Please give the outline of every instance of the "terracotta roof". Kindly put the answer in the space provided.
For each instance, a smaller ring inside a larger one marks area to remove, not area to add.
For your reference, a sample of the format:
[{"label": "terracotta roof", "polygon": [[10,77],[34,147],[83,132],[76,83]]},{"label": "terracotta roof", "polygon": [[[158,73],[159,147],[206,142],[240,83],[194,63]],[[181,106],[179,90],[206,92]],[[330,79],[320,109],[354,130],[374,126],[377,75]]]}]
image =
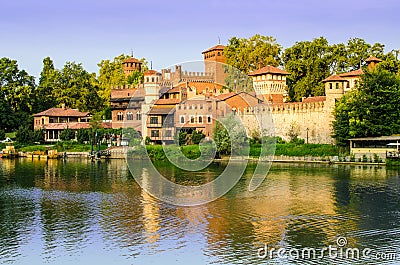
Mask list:
[{"label": "terracotta roof", "polygon": [[160,74],[156,71],[151,69],[149,70],[148,70],[143,74],[146,75],[155,75]]},{"label": "terracotta roof", "polygon": [[358,69],[356,70],[355,70],[348,72],[340,74],[338,75],[341,77],[346,77],[359,76],[365,73],[364,72],[362,69]]},{"label": "terracotta roof", "polygon": [[[42,125],[42,129],[43,128],[47,130],[51,129],[54,130],[63,130],[67,128],[74,130],[81,129],[89,129],[90,127],[90,123],[88,122],[72,122],[68,123],[51,123]],[[112,123],[110,122],[102,122],[102,128],[112,128]]]},{"label": "terracotta roof", "polygon": [[89,115],[89,112],[81,112],[75,109],[63,108],[50,108],[50,109],[43,111],[39,113],[34,114],[33,116],[37,117],[38,116],[63,117],[85,117]]},{"label": "terracotta roof", "polygon": [[123,62],[126,63],[130,62],[133,63],[141,63],[138,59],[131,57],[127,59]]},{"label": "terracotta roof", "polygon": [[345,81],[347,80],[343,78],[338,75],[334,74],[323,80],[321,81],[323,82],[338,81]]},{"label": "terracotta roof", "polygon": [[151,109],[148,114],[152,114],[165,115],[169,114],[171,111],[171,115],[172,113],[174,109],[175,108],[159,108],[155,107]]},{"label": "terracotta roof", "polygon": [[263,100],[268,101],[266,102],[277,103],[283,103],[283,98],[284,100],[283,94],[263,94]]},{"label": "terracotta roof", "polygon": [[226,47],[223,45],[219,44],[217,45],[212,47],[202,52],[203,55],[205,53],[208,52],[215,50],[222,50]]},{"label": "terracotta roof", "polygon": [[216,98],[223,101],[231,97],[238,95],[238,93],[234,92],[229,92],[231,93],[227,93],[221,94],[215,97]]},{"label": "terracotta roof", "polygon": [[382,62],[382,60],[371,55],[371,56],[368,57],[365,61],[365,62],[369,63],[370,62]]},{"label": "terracotta roof", "polygon": [[257,70],[250,73],[249,72],[249,76],[254,76],[271,73],[274,74],[289,75],[289,73],[284,70],[281,69],[270,65],[268,65],[262,68]]},{"label": "terracotta roof", "polygon": [[307,103],[316,102],[326,101],[326,96],[317,96],[313,97],[309,97],[302,100],[303,103]]},{"label": "terracotta roof", "polygon": [[174,87],[165,92],[168,93],[173,93],[180,92],[181,91],[181,87]]},{"label": "terracotta roof", "polygon": [[159,99],[157,100],[156,100],[154,104],[157,105],[172,105],[180,103],[180,99]]}]

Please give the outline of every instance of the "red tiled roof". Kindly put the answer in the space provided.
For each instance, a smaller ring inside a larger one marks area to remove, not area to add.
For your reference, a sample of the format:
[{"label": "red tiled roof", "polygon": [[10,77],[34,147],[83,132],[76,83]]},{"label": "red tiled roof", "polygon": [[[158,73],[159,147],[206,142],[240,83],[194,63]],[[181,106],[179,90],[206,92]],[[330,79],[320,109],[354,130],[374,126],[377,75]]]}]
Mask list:
[{"label": "red tiled roof", "polygon": [[[90,127],[90,123],[88,122],[72,122],[68,123],[50,123],[42,125],[42,129],[43,128],[47,130],[63,130],[67,128],[74,130],[83,129],[89,129]],[[111,122],[102,122],[102,128],[112,128],[112,126]]]},{"label": "red tiled roof", "polygon": [[202,52],[202,54],[215,50],[222,50],[226,47],[223,45],[219,44],[217,45],[212,47]]},{"label": "red tiled roof", "polygon": [[85,117],[89,115],[89,112],[81,112],[75,109],[63,108],[50,108],[50,109],[43,111],[39,113],[34,114],[33,116],[38,116],[63,117]]},{"label": "red tiled roof", "polygon": [[365,73],[364,72],[362,69],[358,69],[356,70],[355,70],[348,72],[340,74],[338,75],[341,77],[346,77],[359,76]]},{"label": "red tiled roof", "polygon": [[234,92],[229,92],[231,93],[227,93],[221,94],[215,97],[218,99],[223,101],[227,99],[236,95],[238,95],[238,93]]},{"label": "red tiled roof", "polygon": [[127,59],[123,62],[126,63],[130,62],[133,63],[141,63],[138,59],[131,57]]},{"label": "red tiled roof", "polygon": [[283,103],[283,98],[284,100],[283,94],[263,94],[263,100],[268,101],[266,102],[277,103]]},{"label": "red tiled roof", "polygon": [[143,74],[146,75],[153,75],[160,74],[156,71],[151,69],[149,70],[148,70]]},{"label": "red tiled roof", "polygon": [[368,57],[365,61],[365,62],[369,63],[370,62],[382,62],[382,60],[371,55],[371,56]]},{"label": "red tiled roof", "polygon": [[327,78],[321,81],[323,82],[338,81],[345,81],[347,80],[343,78],[338,75],[334,74],[336,75],[332,75]]},{"label": "red tiled roof", "polygon": [[181,87],[174,87],[166,91],[166,93],[173,93],[180,92],[181,91]]},{"label": "red tiled roof", "polygon": [[180,99],[160,99],[156,100],[154,104],[157,105],[175,105],[179,103],[180,103]]},{"label": "red tiled roof", "polygon": [[249,72],[249,76],[254,76],[271,73],[274,74],[289,75],[289,73],[284,70],[281,69],[270,65],[268,65],[262,68],[257,70],[250,73]]},{"label": "red tiled roof", "polygon": [[159,108],[156,107],[152,108],[149,112],[149,114],[167,115],[168,114],[172,111],[170,110],[174,110],[174,108]]},{"label": "red tiled roof", "polygon": [[307,103],[316,102],[326,101],[326,96],[317,96],[313,97],[309,97],[302,100],[303,103]]}]

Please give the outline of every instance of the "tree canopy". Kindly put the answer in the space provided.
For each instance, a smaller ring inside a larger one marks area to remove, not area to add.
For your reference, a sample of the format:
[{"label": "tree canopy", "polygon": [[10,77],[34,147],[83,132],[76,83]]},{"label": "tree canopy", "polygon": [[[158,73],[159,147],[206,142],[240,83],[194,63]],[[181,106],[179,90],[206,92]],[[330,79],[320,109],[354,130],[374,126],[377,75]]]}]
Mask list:
[{"label": "tree canopy", "polygon": [[400,89],[400,77],[397,75],[379,67],[371,72],[366,71],[361,81],[356,89],[343,96],[336,106],[334,112],[335,120],[333,123],[334,137],[338,145],[347,145],[346,140],[353,137],[364,137],[390,135],[400,133],[400,111],[399,107]]}]

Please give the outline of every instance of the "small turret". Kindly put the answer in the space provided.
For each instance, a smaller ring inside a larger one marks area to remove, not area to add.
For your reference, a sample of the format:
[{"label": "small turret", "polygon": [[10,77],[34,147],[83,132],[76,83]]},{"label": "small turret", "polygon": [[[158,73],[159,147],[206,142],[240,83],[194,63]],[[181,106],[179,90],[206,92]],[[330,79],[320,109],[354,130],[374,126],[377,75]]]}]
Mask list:
[{"label": "small turret", "polygon": [[368,57],[365,61],[366,62],[368,66],[368,70],[371,71],[376,68],[377,65],[381,62],[382,62],[382,60],[377,58],[373,56]]}]

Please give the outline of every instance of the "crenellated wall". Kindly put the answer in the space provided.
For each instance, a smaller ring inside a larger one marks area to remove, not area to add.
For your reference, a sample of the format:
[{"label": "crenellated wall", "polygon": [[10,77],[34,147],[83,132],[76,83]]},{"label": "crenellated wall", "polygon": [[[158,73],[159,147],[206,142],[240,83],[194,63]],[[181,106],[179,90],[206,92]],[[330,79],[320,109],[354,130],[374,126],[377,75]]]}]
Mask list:
[{"label": "crenellated wall", "polygon": [[[308,135],[308,143],[333,143],[331,127],[332,117],[331,113],[332,109],[325,104],[325,101],[320,101],[316,102],[305,102],[287,103],[263,104],[255,107],[245,108],[237,112],[240,116],[248,130],[249,136],[253,130],[257,130],[260,126],[257,120],[264,124],[260,125],[264,128],[266,127],[270,128],[269,132],[275,131],[275,135],[281,137],[286,140],[289,140],[289,131],[294,131],[298,133],[298,137],[304,139],[307,143],[307,133]],[[273,126],[271,120],[273,120]]]}]

